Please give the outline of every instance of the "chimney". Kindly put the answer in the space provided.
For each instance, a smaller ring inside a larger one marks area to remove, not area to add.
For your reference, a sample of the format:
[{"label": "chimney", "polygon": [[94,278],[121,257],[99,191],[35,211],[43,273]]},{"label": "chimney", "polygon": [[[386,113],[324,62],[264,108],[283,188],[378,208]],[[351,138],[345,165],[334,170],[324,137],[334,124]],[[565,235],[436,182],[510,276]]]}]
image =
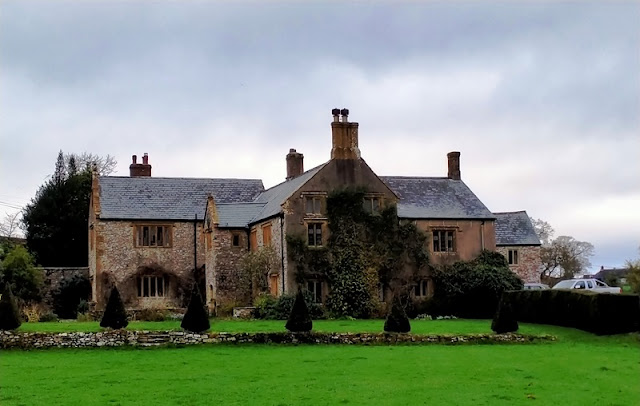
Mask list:
[{"label": "chimney", "polygon": [[336,108],[332,109],[333,121],[331,124],[332,130],[332,142],[331,159],[350,160],[360,159],[361,155],[358,146],[358,123],[354,122],[348,122],[349,109],[343,108],[342,110]]},{"label": "chimney", "polygon": [[460,152],[455,151],[447,153],[448,163],[448,178],[455,180],[461,180],[460,163]]},{"label": "chimney", "polygon": [[137,156],[135,155],[132,156],[132,163],[130,166],[130,177],[151,177],[151,166],[148,162],[148,154],[144,152],[143,159],[143,163],[141,164],[137,163]]},{"label": "chimney", "polygon": [[297,153],[295,149],[292,148],[286,156],[287,174],[286,180],[290,180],[301,175],[304,171],[303,162],[304,155],[300,153]]}]

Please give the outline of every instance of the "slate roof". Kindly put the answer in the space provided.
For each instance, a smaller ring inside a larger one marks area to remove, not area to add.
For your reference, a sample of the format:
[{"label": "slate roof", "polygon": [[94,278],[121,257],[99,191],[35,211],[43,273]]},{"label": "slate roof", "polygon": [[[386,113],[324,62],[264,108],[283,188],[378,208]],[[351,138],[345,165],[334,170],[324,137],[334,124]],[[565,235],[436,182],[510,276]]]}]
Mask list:
[{"label": "slate roof", "polygon": [[226,203],[216,204],[216,207],[218,215],[218,227],[239,228],[244,228],[261,212],[265,205],[265,203],[252,203]]},{"label": "slate roof", "polygon": [[99,177],[100,191],[101,219],[133,219],[156,220],[192,220],[197,213],[199,219],[203,219],[206,208],[206,202],[208,194],[212,194],[217,203],[230,203],[249,202],[265,189],[260,179],[220,179],[186,178],[132,177]]},{"label": "slate roof", "polygon": [[263,209],[252,219],[252,222],[256,222],[270,217],[281,212],[281,206],[287,198],[302,186],[318,172],[318,171],[327,164],[325,163],[305,172],[301,175],[295,178],[272,187],[258,195],[254,200],[255,203],[263,203],[264,205]]},{"label": "slate roof", "polygon": [[516,212],[509,212],[493,213],[496,217],[495,227],[496,239],[496,245],[542,245],[535,232],[535,230],[526,211],[518,211]]},{"label": "slate roof", "polygon": [[494,219],[495,217],[470,189],[460,180],[438,177],[414,177],[382,176],[380,177],[399,198],[398,209],[399,218],[420,219]]}]

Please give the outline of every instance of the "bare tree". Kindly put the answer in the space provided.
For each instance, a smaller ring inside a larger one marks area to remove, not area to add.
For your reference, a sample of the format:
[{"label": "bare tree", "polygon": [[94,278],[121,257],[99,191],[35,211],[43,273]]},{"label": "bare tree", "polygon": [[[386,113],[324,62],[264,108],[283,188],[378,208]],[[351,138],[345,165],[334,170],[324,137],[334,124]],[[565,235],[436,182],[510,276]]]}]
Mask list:
[{"label": "bare tree", "polygon": [[101,156],[86,152],[79,154],[65,154],[64,158],[66,166],[68,167],[72,166],[73,157],[75,161],[73,165],[81,170],[87,168],[91,169],[95,166],[99,174],[103,176],[106,176],[114,172],[117,163],[116,159],[111,155]]},{"label": "bare tree", "polygon": [[20,228],[21,221],[21,217],[22,211],[17,212],[12,214],[7,212],[4,219],[0,223],[0,236],[5,237],[18,237]]},{"label": "bare tree", "polygon": [[555,231],[551,225],[547,222],[543,220],[530,217],[530,221],[534,227],[536,234],[540,240],[543,246],[550,244]]},{"label": "bare tree", "polygon": [[549,276],[560,277],[568,279],[585,270],[591,266],[589,258],[594,255],[594,247],[591,243],[577,240],[570,236],[559,236],[548,244],[541,247],[541,259],[542,265],[541,276]]}]

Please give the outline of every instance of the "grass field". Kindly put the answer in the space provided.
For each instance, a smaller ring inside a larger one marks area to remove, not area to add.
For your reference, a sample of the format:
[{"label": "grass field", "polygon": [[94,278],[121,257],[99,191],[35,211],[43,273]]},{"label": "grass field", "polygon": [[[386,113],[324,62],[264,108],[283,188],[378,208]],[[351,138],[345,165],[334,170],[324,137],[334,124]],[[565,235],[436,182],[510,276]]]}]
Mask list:
[{"label": "grass field", "polygon": [[[555,334],[558,342],[525,345],[329,346],[226,345],[155,349],[120,349],[5,351],[0,352],[0,405],[99,405],[108,404],[245,405],[334,405],[338,404],[375,405],[465,404],[474,405],[540,404],[547,405],[640,405],[640,346],[637,335],[599,337],[573,329],[523,324],[521,332]],[[414,332],[431,333],[467,333],[488,332],[489,321],[446,320],[442,321],[413,321]],[[313,323],[317,329],[349,331],[381,331],[382,321],[327,321]],[[212,325],[214,331],[249,331],[277,331],[282,329],[282,322],[247,322],[225,321]]]}]

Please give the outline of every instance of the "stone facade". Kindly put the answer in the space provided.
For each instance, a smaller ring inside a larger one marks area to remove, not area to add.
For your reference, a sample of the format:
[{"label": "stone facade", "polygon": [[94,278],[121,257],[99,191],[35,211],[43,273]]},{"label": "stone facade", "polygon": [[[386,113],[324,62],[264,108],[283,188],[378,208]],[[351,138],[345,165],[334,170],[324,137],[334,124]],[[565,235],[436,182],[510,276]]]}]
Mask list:
[{"label": "stone facade", "polygon": [[510,269],[522,279],[524,283],[540,283],[540,269],[541,265],[540,252],[541,246],[498,246],[495,250],[509,259],[509,250],[517,251],[518,263],[509,265]]}]

